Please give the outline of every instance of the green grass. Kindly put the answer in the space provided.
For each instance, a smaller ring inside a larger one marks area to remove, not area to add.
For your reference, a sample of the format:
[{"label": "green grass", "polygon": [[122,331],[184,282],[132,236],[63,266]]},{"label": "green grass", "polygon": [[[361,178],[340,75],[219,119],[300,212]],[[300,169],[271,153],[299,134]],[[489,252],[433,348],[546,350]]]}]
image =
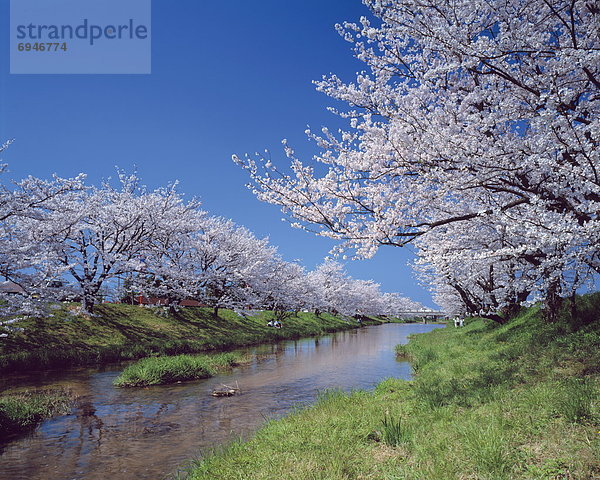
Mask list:
[{"label": "green grass", "polygon": [[69,413],[74,399],[71,393],[67,390],[55,389],[56,390],[34,391],[28,391],[16,393],[4,394],[0,397],[0,436],[33,428],[43,420],[50,417]]},{"label": "green grass", "polygon": [[[185,308],[174,314],[163,308],[147,308],[138,306],[105,304],[96,307],[94,316],[79,315],[76,310],[77,305],[62,305],[51,317],[24,319],[10,325],[10,329],[0,327],[0,333],[8,333],[8,337],[0,339],[0,372],[110,362],[160,355],[173,355],[230,349],[234,347],[318,335],[356,327],[357,323],[325,314],[300,313],[284,320],[282,329],[269,328],[265,325],[273,316],[271,312],[261,312],[251,317],[241,316],[230,310],[221,309],[216,317],[210,308]],[[369,323],[383,323],[377,319],[371,319]]]},{"label": "green grass", "polygon": [[412,361],[414,360],[410,354],[408,350],[407,345],[403,344],[398,344],[400,345],[396,345],[395,350],[396,356],[398,359],[409,360],[407,361]]},{"label": "green grass", "polygon": [[231,352],[211,355],[181,355],[169,357],[150,357],[142,359],[127,367],[113,383],[119,387],[135,387],[166,384],[211,377],[218,372],[240,364],[246,360],[242,354]]},{"label": "green grass", "polygon": [[403,445],[408,445],[412,439],[412,430],[408,422],[400,417],[398,418],[394,418],[386,414],[382,422],[382,427],[381,440],[386,444],[393,447],[397,447]]},{"label": "green grass", "polygon": [[600,399],[600,294],[580,298],[582,318],[570,318],[565,314],[557,324],[545,324],[537,308],[526,309],[508,325],[499,326],[481,319],[469,320],[463,329],[446,328],[415,336],[401,352],[415,359],[416,375],[413,381],[389,379],[381,383],[374,392],[325,393],[313,407],[298,410],[284,419],[270,421],[247,442],[236,442],[194,463],[189,472],[189,479],[318,480],[588,480],[600,477]]}]

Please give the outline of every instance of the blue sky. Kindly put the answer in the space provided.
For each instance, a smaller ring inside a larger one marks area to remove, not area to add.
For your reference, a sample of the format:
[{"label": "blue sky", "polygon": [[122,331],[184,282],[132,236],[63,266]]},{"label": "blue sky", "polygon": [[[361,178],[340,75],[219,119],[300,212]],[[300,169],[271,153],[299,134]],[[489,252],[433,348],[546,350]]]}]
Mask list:
[{"label": "blue sky", "polygon": [[[185,195],[199,197],[208,212],[230,218],[252,230],[258,237],[268,236],[287,260],[299,259],[307,268],[312,268],[326,256],[334,243],[296,229],[281,221],[282,215],[277,207],[259,202],[245,186],[249,177],[231,161],[231,155],[270,150],[274,160],[286,161],[280,143],[284,137],[304,159],[316,151],[303,133],[308,124],[314,129],[339,125],[339,120],[325,109],[334,102],[315,90],[311,82],[330,72],[350,81],[363,65],[353,58],[351,47],[334,30],[335,22],[354,21],[369,13],[359,0],[300,0],[285,2],[278,0],[211,2],[195,0],[152,1],[152,73],[148,75],[9,75],[9,1],[0,0],[1,43],[0,100],[0,140],[15,138],[16,142],[3,155],[2,160],[9,164],[11,179],[29,175],[48,177],[54,173],[68,178],[84,171],[92,184],[115,174],[115,165],[130,172],[135,166],[144,183],[152,189],[178,179]],[[429,294],[418,286],[407,263],[413,256],[409,249],[385,247],[371,260],[346,262],[348,273],[357,278],[372,279],[381,284],[384,291],[397,291],[432,306]]]}]

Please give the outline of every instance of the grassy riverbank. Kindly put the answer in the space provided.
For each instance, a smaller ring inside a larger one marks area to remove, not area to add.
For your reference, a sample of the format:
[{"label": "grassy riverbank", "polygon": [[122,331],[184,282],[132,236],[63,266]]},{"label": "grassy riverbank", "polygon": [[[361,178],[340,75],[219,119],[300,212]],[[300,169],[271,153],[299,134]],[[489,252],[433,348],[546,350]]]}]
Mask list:
[{"label": "grassy riverbank", "polygon": [[[0,333],[7,333],[8,337],[0,338],[0,371],[12,371],[108,362],[140,358],[155,355],[173,355],[231,348],[239,346],[317,335],[357,327],[356,321],[349,321],[326,314],[299,313],[283,320],[283,328],[277,329],[265,326],[269,319],[273,318],[271,312],[261,312],[253,316],[241,316],[230,310],[221,309],[216,317],[209,308],[184,308],[174,314],[163,308],[148,308],[136,306],[104,304],[96,307],[94,316],[78,314],[77,305],[63,306],[48,317],[24,319],[0,329]],[[382,323],[376,319],[371,319],[372,323]]]},{"label": "grassy riverbank", "polygon": [[192,466],[189,477],[196,480],[217,478],[265,480],[269,479],[312,480],[386,479],[423,480],[483,479],[492,480],[588,480],[600,476],[599,392],[600,358],[600,293],[581,299],[580,313],[574,321],[547,325],[536,308],[528,309],[506,326],[497,326],[483,320],[472,320],[462,329],[447,328],[416,336],[404,351],[413,358],[417,375],[413,381],[385,380],[374,392],[330,393],[323,395],[315,406],[298,411],[283,419],[268,422],[249,442],[237,442]]},{"label": "grassy riverbank", "polygon": [[150,357],[144,358],[127,367],[113,383],[119,387],[137,387],[167,384],[212,377],[218,372],[229,369],[248,360],[241,354],[233,352],[208,355],[183,355],[164,357]]},{"label": "grassy riverbank", "polygon": [[0,438],[12,433],[20,432],[34,427],[43,420],[50,417],[69,413],[74,400],[73,396],[69,391],[61,389],[53,389],[55,390],[35,391],[28,391],[8,394],[0,396]]}]

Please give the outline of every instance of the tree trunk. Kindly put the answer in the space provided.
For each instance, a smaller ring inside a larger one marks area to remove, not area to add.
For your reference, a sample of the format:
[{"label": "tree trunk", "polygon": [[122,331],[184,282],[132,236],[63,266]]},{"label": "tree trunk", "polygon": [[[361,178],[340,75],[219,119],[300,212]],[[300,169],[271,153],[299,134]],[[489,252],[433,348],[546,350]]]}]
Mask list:
[{"label": "tree trunk", "polygon": [[218,306],[214,306],[213,311],[214,314],[217,318],[218,316],[218,312],[219,308]]},{"label": "tree trunk", "polygon": [[518,303],[513,303],[501,309],[502,318],[503,317],[508,321],[509,321],[515,317],[516,317],[521,307]]},{"label": "tree trunk", "polygon": [[482,314],[481,317],[484,318],[491,320],[499,324],[503,324],[507,323],[507,319],[502,316],[495,314]]},{"label": "tree trunk", "polygon": [[471,299],[471,295],[464,289],[459,285],[455,283],[451,283],[450,286],[454,288],[457,292],[470,313],[476,314],[480,310],[479,306],[475,304],[473,300]]},{"label": "tree trunk", "polygon": [[549,287],[546,293],[546,298],[545,298],[543,311],[544,317],[547,322],[554,322],[557,320],[560,309],[561,308],[563,299],[560,296],[558,292],[558,283],[552,283]]},{"label": "tree trunk", "polygon": [[570,299],[570,311],[572,325],[576,323],[577,314],[576,292],[574,290],[573,292]]},{"label": "tree trunk", "polygon": [[82,301],[82,305],[85,311],[89,313],[93,313],[95,302],[94,296],[85,294],[84,293]]}]

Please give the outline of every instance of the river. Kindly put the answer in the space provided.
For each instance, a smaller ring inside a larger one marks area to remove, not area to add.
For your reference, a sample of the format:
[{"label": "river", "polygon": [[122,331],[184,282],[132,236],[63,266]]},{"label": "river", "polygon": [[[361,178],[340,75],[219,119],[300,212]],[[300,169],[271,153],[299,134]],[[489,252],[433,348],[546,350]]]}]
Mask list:
[{"label": "river", "polygon": [[[114,365],[102,368],[77,368],[26,375],[8,375],[0,380],[0,388],[17,385],[31,387],[66,386],[81,397],[70,414],[45,421],[32,433],[0,443],[0,479],[21,480],[120,480],[169,478],[188,461],[234,438],[247,437],[269,418],[282,416],[295,406],[311,404],[321,391],[329,389],[371,389],[386,377],[411,378],[410,363],[395,360],[394,345],[407,342],[407,335],[429,331],[441,325],[403,324],[385,324],[323,336],[243,349],[258,355],[254,362],[209,379],[173,385],[136,389],[117,389],[112,384],[124,365]],[[213,398],[210,393],[222,384],[239,385],[242,394],[233,397]]]}]

